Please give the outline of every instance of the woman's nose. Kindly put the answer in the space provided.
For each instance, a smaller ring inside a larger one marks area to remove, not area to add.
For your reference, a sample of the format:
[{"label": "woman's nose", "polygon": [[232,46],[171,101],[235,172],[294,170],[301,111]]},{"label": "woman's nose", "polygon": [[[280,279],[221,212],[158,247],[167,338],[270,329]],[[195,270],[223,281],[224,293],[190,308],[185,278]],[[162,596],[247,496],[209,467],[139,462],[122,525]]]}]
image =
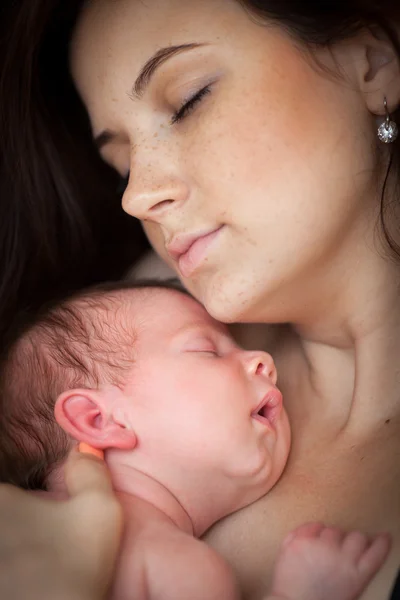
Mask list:
[{"label": "woman's nose", "polygon": [[277,373],[274,361],[270,354],[260,351],[246,351],[244,359],[247,372],[252,376],[261,376],[270,379],[274,385],[276,385],[277,379]]},{"label": "woman's nose", "polygon": [[188,188],[184,181],[177,177],[160,173],[152,174],[152,170],[148,168],[147,172],[139,173],[138,170],[131,171],[128,184],[122,199],[122,207],[126,213],[137,218],[142,221],[149,221],[160,222],[165,215],[170,213],[172,209],[177,209],[185,202],[189,194]]}]

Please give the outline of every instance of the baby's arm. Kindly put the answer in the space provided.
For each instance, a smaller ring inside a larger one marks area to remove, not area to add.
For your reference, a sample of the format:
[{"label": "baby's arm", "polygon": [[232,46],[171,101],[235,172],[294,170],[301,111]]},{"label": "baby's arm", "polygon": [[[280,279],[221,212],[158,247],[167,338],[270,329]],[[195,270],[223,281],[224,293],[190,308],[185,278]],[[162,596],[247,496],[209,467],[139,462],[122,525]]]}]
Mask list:
[{"label": "baby's arm", "polygon": [[390,549],[389,537],[385,535],[376,536],[371,539],[359,532],[355,531],[346,534],[335,528],[325,527],[317,523],[301,526],[290,534],[284,542],[274,570],[272,593],[264,600],[357,600],[384,562]]},{"label": "baby's arm", "polygon": [[158,540],[146,553],[147,564],[146,569],[149,600],[239,600],[240,596],[233,572],[229,566],[218,553],[203,542],[178,531],[177,535],[171,536]]}]

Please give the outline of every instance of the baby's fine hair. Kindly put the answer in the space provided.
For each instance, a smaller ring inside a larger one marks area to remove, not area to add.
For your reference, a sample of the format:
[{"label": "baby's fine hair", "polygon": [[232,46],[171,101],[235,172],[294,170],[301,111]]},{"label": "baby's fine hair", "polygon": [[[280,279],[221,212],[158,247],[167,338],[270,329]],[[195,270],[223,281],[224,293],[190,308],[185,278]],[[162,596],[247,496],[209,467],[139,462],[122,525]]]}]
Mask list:
[{"label": "baby's fine hair", "polygon": [[131,283],[119,282],[100,285],[43,308],[38,312],[26,318],[24,323],[19,326],[0,363],[0,481],[13,484],[27,489],[46,490],[49,476],[66,458],[71,446],[71,439],[57,424],[54,417],[54,406],[58,396],[66,390],[77,388],[96,388],[101,385],[110,384],[120,386],[124,381],[124,376],[134,361],[136,329],[135,322],[128,329],[123,318],[124,304],[124,291],[135,289],[143,293],[153,288],[179,289],[170,283],[152,282]]}]

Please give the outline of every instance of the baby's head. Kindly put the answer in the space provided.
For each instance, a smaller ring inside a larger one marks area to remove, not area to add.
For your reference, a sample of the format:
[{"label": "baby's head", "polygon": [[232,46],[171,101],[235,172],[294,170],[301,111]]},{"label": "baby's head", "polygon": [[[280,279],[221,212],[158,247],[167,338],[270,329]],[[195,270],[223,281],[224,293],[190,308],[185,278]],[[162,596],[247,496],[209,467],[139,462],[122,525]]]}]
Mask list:
[{"label": "baby's head", "polygon": [[[113,475],[122,465],[146,474],[166,488],[177,498],[190,515],[193,504],[200,495],[221,506],[219,518],[255,500],[269,490],[281,475],[287,459],[290,441],[289,428],[280,393],[276,387],[276,371],[271,357],[266,353],[244,351],[237,346],[225,327],[211,318],[200,304],[184,293],[173,289],[149,287],[136,288],[115,286],[114,289],[95,289],[68,300],[45,314],[13,347],[3,372],[3,420],[7,447],[14,445],[14,455],[21,455],[17,469],[26,474],[16,483],[37,487],[51,481],[51,471],[65,459],[73,439],[106,450],[106,459]],[[54,406],[57,421],[69,435],[61,431],[53,419]],[[11,465],[15,461],[9,450]]]}]

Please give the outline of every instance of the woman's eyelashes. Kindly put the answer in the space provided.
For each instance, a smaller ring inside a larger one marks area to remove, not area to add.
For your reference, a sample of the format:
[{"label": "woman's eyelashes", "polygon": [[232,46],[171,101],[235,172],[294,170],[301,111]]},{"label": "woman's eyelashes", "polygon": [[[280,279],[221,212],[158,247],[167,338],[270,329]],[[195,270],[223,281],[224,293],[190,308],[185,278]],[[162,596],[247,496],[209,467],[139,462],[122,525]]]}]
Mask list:
[{"label": "woman's eyelashes", "polygon": [[[171,124],[175,124],[181,121],[189,114],[193,111],[197,104],[201,102],[203,98],[211,92],[211,87],[212,86],[208,85],[203,88],[184,104],[173,116],[171,120]],[[129,182],[129,178],[130,174],[128,173],[126,176],[120,177],[118,182],[117,189],[117,194],[122,197],[127,187]]]},{"label": "woman's eyelashes", "polygon": [[[171,120],[171,124],[175,124],[181,121],[192,112],[197,105],[201,102],[203,98],[211,92],[211,87],[212,86],[208,85],[203,88],[184,104],[173,116]],[[129,181],[129,172],[126,176],[120,177],[117,188],[117,194],[122,197],[128,185]]]},{"label": "woman's eyelashes", "polygon": [[198,103],[200,103],[203,98],[212,91],[209,85],[203,88],[190,99],[173,115],[171,122],[173,125],[183,120],[188,114],[194,110]]}]

